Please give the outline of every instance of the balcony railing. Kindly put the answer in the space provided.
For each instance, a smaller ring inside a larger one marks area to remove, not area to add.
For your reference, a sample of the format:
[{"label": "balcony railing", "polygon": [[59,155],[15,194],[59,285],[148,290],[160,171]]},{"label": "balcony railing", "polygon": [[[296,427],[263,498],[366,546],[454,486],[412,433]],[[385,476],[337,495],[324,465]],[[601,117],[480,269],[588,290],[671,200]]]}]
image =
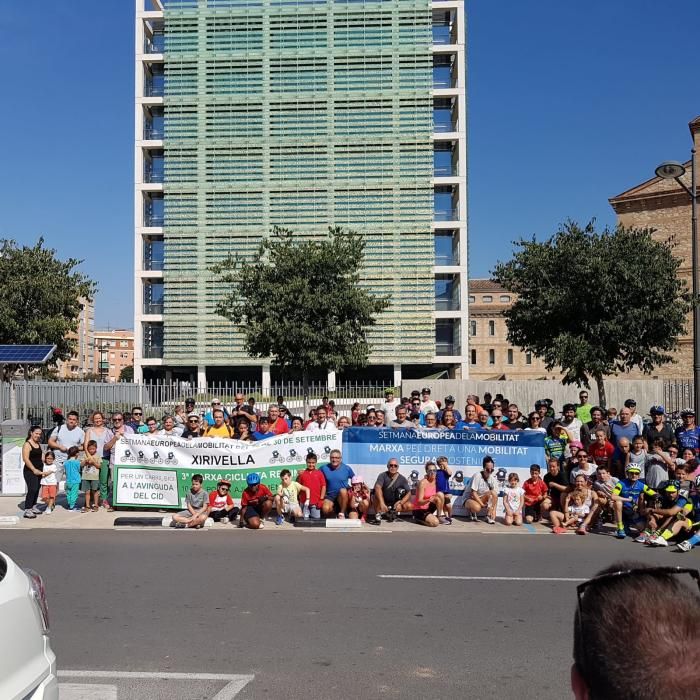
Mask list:
[{"label": "balcony railing", "polygon": [[143,313],[148,315],[157,314],[162,314],[164,305],[163,302],[144,302],[143,309]]},{"label": "balcony railing", "polygon": [[455,221],[459,219],[459,213],[458,208],[451,208],[449,209],[435,209],[433,219],[440,222],[445,221]]},{"label": "balcony railing", "polygon": [[448,45],[454,43],[451,34],[451,29],[449,25],[433,25],[432,30],[432,38],[433,44],[440,45]]},{"label": "balcony railing", "polygon": [[435,75],[433,79],[433,89],[450,88],[454,87],[454,79],[451,75],[447,76]]},{"label": "balcony railing", "polygon": [[435,307],[434,307],[436,311],[459,311],[460,307],[459,298],[454,299],[452,298],[436,297],[435,300]]},{"label": "balcony railing", "polygon": [[155,32],[152,37],[146,37],[144,43],[144,53],[149,54],[159,54],[164,53],[165,45],[164,32]]},{"label": "balcony railing", "polygon": [[162,81],[152,82],[154,81],[146,81],[144,85],[144,95],[147,97],[164,97],[164,82]]},{"label": "balcony railing", "polygon": [[163,259],[144,257],[143,262],[143,269],[149,271],[162,271],[164,268],[164,261]]},{"label": "balcony railing", "polygon": [[149,183],[164,183],[164,172],[162,164],[160,166],[152,167],[148,167],[148,166],[144,168],[144,182]]},{"label": "balcony railing", "polygon": [[145,213],[144,218],[144,227],[162,227],[164,224],[164,214]]},{"label": "balcony railing", "polygon": [[457,252],[450,254],[438,254],[436,251],[435,256],[435,266],[459,266],[459,257]]},{"label": "balcony railing", "polygon": [[433,126],[434,132],[441,133],[452,132],[456,132],[458,127],[456,123],[449,121],[435,121]]},{"label": "balcony railing", "polygon": [[456,170],[456,166],[452,165],[434,165],[434,176],[454,176],[457,174]]},{"label": "balcony railing", "polygon": [[147,123],[144,127],[144,140],[162,140],[164,137],[164,130],[163,126],[155,126]]},{"label": "balcony railing", "polygon": [[143,350],[143,357],[146,359],[161,359],[163,356],[163,346],[153,345],[144,345]]},{"label": "balcony railing", "polygon": [[435,347],[436,349],[436,356],[457,356],[461,354],[460,344],[455,342],[450,342],[436,341]]}]

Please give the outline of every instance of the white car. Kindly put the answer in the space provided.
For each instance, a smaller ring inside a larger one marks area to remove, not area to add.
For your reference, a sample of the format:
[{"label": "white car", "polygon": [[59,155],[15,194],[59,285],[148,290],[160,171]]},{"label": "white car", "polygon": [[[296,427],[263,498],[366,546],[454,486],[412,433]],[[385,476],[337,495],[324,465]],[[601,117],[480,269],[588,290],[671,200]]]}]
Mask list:
[{"label": "white car", "polygon": [[24,570],[5,554],[0,551],[0,699],[5,700],[58,700],[58,685],[55,652],[50,648],[48,610],[43,582],[40,576],[31,570]]}]

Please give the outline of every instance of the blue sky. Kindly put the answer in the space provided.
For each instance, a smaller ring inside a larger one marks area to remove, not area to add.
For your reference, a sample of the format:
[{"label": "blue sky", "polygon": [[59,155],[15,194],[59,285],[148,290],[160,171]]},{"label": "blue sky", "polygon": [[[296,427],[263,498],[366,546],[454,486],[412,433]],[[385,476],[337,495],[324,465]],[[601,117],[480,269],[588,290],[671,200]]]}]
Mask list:
[{"label": "blue sky", "polygon": [[[601,225],[615,223],[607,199],[651,176],[658,161],[689,158],[688,121],[700,113],[696,79],[699,67],[695,30],[700,23],[700,4],[695,0],[661,3],[656,0],[589,0],[580,3],[545,0],[474,0],[468,3],[469,197],[470,275],[485,277],[498,259],[508,259],[513,239],[534,234],[545,238],[567,217],[585,221],[595,216]],[[0,80],[4,90],[0,117],[0,236],[31,244],[40,235],[64,257],[84,258],[83,269],[100,282],[95,318],[98,326],[128,327],[132,326],[133,194],[133,0],[71,0],[66,2],[3,0],[0,15]]]}]

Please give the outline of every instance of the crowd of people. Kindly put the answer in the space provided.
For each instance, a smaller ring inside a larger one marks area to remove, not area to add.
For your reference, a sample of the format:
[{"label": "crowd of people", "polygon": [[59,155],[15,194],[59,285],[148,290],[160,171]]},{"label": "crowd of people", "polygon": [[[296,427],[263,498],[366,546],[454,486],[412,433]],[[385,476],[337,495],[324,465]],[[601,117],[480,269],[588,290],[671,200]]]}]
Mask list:
[{"label": "crowd of people", "polygon": [[[680,551],[687,551],[700,541],[700,432],[693,409],[681,411],[682,425],[676,427],[668,420],[663,406],[651,406],[647,422],[637,411],[634,399],[627,399],[620,410],[590,405],[585,389],[579,393],[579,402],[564,405],[557,416],[549,399],[538,400],[527,414],[502,395],[468,396],[463,415],[455,406],[454,396],[434,401],[428,387],[399,399],[390,389],[378,405],[352,405],[349,416],[339,415],[332,400],[325,399],[304,418],[291,413],[281,396],[263,412],[240,392],[229,407],[216,398],[205,411],[196,412],[194,398],[157,419],[136,406],[129,413],[113,412],[108,426],[105,415],[96,410],[82,428],[75,410],[61,416],[48,437],[48,449],[42,449],[42,427],[32,426],[22,452],[27,492],[24,517],[31,518],[54,510],[58,485],[65,478],[67,507],[76,511],[80,491],[84,496],[81,512],[96,512],[101,505],[112,511],[109,495],[115,444],[121,435],[142,433],[194,440],[205,437],[256,441],[287,433],[358,427],[367,429],[474,430],[511,430],[542,433],[547,465],[533,464],[523,484],[513,471],[502,484],[494,477],[495,461],[488,455],[458,500],[469,520],[495,524],[498,511],[507,526],[548,521],[556,535],[571,531],[583,535],[611,524],[618,538],[634,537],[635,541],[661,547],[675,541]],[[456,498],[450,487],[451,467],[444,455],[426,464],[424,477],[411,483],[399,471],[399,459],[389,458],[386,471],[372,485],[364,483],[335,449],[323,466],[312,453],[296,478],[285,472],[275,494],[251,472],[239,509],[229,496],[230,483],[220,482],[213,494],[203,494],[203,480],[195,474],[185,510],[173,518],[175,526],[198,527],[208,518],[231,521],[258,530],[275,510],[278,525],[286,518],[356,517],[374,525],[409,513],[416,522],[432,527],[451,524]],[[40,493],[46,507],[37,506]]]}]

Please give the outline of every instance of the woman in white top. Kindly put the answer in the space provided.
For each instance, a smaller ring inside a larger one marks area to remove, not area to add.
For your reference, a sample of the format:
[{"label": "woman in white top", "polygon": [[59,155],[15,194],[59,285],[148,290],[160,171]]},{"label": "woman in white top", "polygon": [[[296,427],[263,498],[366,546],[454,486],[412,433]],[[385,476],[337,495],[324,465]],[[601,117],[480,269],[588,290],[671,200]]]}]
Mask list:
[{"label": "woman in white top", "polygon": [[524,428],[524,432],[535,432],[540,433],[546,435],[547,432],[545,428],[542,427],[542,419],[538,412],[531,412],[528,416],[528,426]]}]

